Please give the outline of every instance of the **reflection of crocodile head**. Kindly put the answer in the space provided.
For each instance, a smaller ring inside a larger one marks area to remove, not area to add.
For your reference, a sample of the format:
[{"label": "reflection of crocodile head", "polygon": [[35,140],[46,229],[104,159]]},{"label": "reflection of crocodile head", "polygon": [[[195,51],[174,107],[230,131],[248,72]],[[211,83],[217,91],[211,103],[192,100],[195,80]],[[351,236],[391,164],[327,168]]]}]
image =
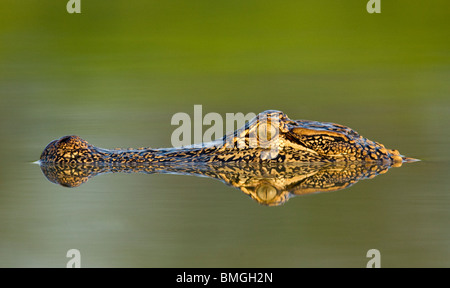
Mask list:
[{"label": "reflection of crocodile head", "polygon": [[384,165],[401,166],[402,163],[412,159],[404,157],[396,150],[387,149],[382,144],[366,139],[350,128],[337,124],[303,120],[292,121],[283,113],[279,111],[265,111],[257,116],[243,127],[230,134],[226,135],[221,139],[206,143],[177,148],[112,150],[98,148],[94,146],[77,136],[66,136],[54,141],[47,145],[40,158],[40,163],[90,163],[94,165],[101,163],[105,164],[130,163],[136,164],[145,163],[236,163],[263,163],[318,162],[322,163],[355,162],[375,163]]},{"label": "reflection of crocodile head", "polygon": [[215,164],[209,163],[192,165],[188,164],[163,163],[147,165],[130,165],[129,163],[118,165],[62,164],[41,164],[41,168],[45,176],[52,182],[67,187],[76,187],[98,174],[120,172],[129,173],[136,172],[152,174],[157,173],[204,176],[220,180],[228,185],[238,188],[243,192],[259,203],[268,206],[276,206],[284,203],[292,196],[315,193],[337,191],[348,187],[362,179],[371,178],[386,172],[389,166],[372,163],[358,163],[354,164],[344,163],[311,164],[313,163],[253,164],[238,165],[227,163]]}]

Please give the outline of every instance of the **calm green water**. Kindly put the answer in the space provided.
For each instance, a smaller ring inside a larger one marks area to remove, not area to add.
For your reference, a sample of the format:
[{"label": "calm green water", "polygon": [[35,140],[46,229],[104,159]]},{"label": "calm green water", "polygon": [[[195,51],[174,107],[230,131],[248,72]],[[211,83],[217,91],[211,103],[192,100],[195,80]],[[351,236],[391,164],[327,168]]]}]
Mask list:
[{"label": "calm green water", "polygon": [[[66,252],[73,248],[81,251],[81,267],[366,267],[366,251],[373,248],[381,251],[381,267],[450,267],[450,154],[448,147],[450,140],[449,114],[450,110],[450,7],[447,1],[414,4],[409,1],[382,2],[382,14],[372,15],[365,11],[365,1],[285,1],[279,4],[272,1],[229,1],[220,4],[209,1],[170,1],[147,1],[141,4],[82,0],[82,15],[69,15],[64,2],[57,4],[52,1],[4,1],[0,16],[0,267],[66,267]],[[194,104],[202,104],[204,113],[260,112],[269,109],[283,110],[291,118],[334,122],[350,126],[365,136],[422,161],[405,165],[341,191],[295,197],[282,206],[268,207],[260,205],[238,190],[212,179],[172,175],[112,174],[98,176],[77,188],[68,189],[48,182],[34,163],[47,143],[64,135],[77,134],[98,147],[170,147],[171,116],[179,111],[193,115]]]}]

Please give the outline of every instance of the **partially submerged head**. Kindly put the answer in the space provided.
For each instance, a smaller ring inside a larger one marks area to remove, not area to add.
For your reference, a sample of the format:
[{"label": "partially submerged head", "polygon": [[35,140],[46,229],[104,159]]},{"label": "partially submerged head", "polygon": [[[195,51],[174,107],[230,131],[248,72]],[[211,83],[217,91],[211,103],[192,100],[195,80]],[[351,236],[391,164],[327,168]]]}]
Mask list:
[{"label": "partially submerged head", "polygon": [[40,157],[40,161],[42,164],[49,163],[64,163],[68,164],[77,163],[88,163],[94,161],[92,151],[93,146],[89,144],[84,140],[77,136],[65,136],[53,141],[48,144],[42,153]]},{"label": "partially submerged head", "polygon": [[[381,144],[362,137],[355,131],[346,126],[331,123],[303,120],[292,121],[282,111],[269,110],[259,114],[243,127],[226,136],[220,141],[213,141],[217,149],[201,150],[197,153],[186,154],[186,149],[178,151],[174,148],[171,158],[160,157],[158,161],[173,161],[175,157],[181,162],[190,162],[209,161],[238,162],[318,162],[322,163],[337,162],[363,162],[388,164],[394,166],[400,166],[403,162],[413,160],[404,157],[396,150],[387,149]],[[40,158],[40,163],[87,163],[107,161],[132,163],[136,161],[151,161],[155,159],[142,157],[136,152],[113,152],[92,146],[78,136],[65,136],[48,144]]]}]

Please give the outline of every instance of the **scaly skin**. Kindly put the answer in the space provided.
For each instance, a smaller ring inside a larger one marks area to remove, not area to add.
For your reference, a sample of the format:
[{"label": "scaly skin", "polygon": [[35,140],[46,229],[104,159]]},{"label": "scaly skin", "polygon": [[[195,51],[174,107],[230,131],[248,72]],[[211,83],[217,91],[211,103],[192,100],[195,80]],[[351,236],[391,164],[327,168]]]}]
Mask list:
[{"label": "scaly skin", "polygon": [[145,163],[151,165],[157,163],[287,163],[295,162],[322,163],[348,163],[352,162],[375,163],[396,167],[401,166],[403,162],[414,160],[403,156],[396,150],[387,149],[382,144],[366,139],[350,128],[337,124],[303,120],[291,120],[283,112],[270,110],[261,113],[243,127],[219,140],[207,143],[176,148],[168,148],[154,149],[148,148],[121,150],[110,150],[95,147],[77,136],[66,136],[51,142],[44,150],[40,158],[41,166],[51,163],[64,164],[121,165],[126,164],[131,166]]}]

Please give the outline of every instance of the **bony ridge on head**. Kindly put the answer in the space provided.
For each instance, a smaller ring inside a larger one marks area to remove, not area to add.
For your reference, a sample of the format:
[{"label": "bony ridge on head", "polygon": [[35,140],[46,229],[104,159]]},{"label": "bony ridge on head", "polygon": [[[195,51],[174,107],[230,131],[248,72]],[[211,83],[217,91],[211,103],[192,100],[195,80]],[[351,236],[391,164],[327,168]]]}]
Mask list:
[{"label": "bony ridge on head", "polygon": [[40,158],[40,162],[43,163],[70,162],[72,158],[73,159],[80,154],[83,149],[88,149],[89,144],[84,140],[80,137],[75,135],[68,136],[64,136],[59,139],[53,141],[48,144],[42,153]]}]

